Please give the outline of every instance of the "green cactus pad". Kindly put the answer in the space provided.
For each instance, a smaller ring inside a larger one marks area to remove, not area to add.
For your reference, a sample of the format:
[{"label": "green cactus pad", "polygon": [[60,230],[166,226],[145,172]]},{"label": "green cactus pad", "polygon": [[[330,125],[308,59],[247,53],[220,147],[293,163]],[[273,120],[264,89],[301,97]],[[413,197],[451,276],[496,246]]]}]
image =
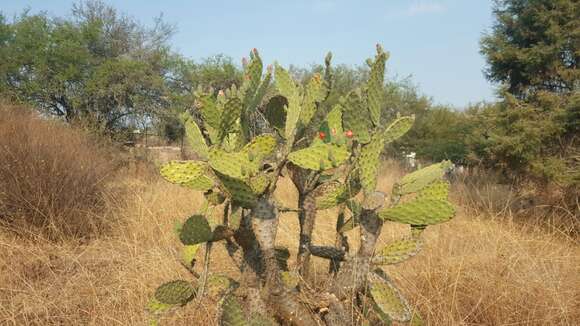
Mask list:
[{"label": "green cactus pad", "polygon": [[325,170],[337,167],[346,161],[349,157],[349,153],[346,148],[346,146],[340,146],[328,143],[317,143],[306,148],[293,152],[288,155],[288,159],[293,163],[305,169],[318,170]]},{"label": "green cactus pad", "polygon": [[443,200],[448,198],[450,184],[444,180],[436,180],[430,184],[419,191],[416,198],[423,198],[438,199]]},{"label": "green cactus pad", "polygon": [[451,203],[446,200],[426,198],[419,198],[411,201],[402,203],[394,207],[381,210],[378,213],[381,219],[395,222],[416,225],[431,225],[445,222],[451,219],[455,213],[455,209]]},{"label": "green cactus pad", "polygon": [[377,50],[377,55],[371,67],[370,77],[367,86],[367,90],[368,106],[373,124],[376,126],[380,126],[381,110],[381,105],[383,104],[384,80],[385,62],[388,55],[379,48]]},{"label": "green cactus pad", "polygon": [[373,135],[372,140],[367,144],[362,147],[360,155],[357,161],[360,173],[360,178],[363,189],[367,193],[375,191],[377,184],[378,171],[380,164],[380,155],[384,147],[384,139],[381,134],[378,133]]},{"label": "green cactus pad", "polygon": [[207,294],[213,297],[221,297],[239,286],[239,283],[232,279],[226,276],[218,274],[210,274],[207,280]]},{"label": "green cactus pad", "polygon": [[206,199],[209,204],[214,206],[222,204],[225,200],[225,196],[219,191],[215,191],[211,189],[204,193],[204,195]]},{"label": "green cactus pad", "polygon": [[175,307],[177,305],[163,303],[158,300],[154,297],[149,300],[149,301],[147,305],[147,310],[151,313],[155,315],[159,315]]},{"label": "green cactus pad", "polygon": [[253,95],[256,91],[260,83],[263,69],[263,64],[261,59],[257,51],[253,50],[250,55],[251,59],[245,70],[244,82],[248,83],[247,88],[249,92],[248,93]]},{"label": "green cactus pad", "polygon": [[395,287],[389,282],[372,282],[370,285],[370,295],[373,300],[375,312],[385,321],[389,321],[393,320],[401,322],[408,322],[411,317],[408,304]]},{"label": "green cactus pad", "polygon": [[336,135],[335,137],[337,137],[344,134],[344,132],[342,124],[342,107],[339,103],[332,108],[332,110],[327,114],[326,119],[330,131]]},{"label": "green cactus pad", "polygon": [[270,179],[266,175],[262,174],[259,174],[249,179],[248,183],[254,194],[259,195],[265,192],[265,191],[268,187],[270,183]]},{"label": "green cactus pad", "polygon": [[260,161],[273,153],[276,147],[277,143],[276,138],[272,135],[264,134],[258,136],[254,138],[247,144],[242,148],[241,152],[247,154],[250,161],[254,161],[255,160]]},{"label": "green cactus pad", "polygon": [[174,305],[182,305],[190,301],[195,294],[195,290],[192,285],[188,282],[183,280],[175,280],[163,284],[156,289],[155,294],[155,299],[161,303],[165,304]]},{"label": "green cactus pad", "polygon": [[200,129],[196,122],[192,118],[189,113],[185,113],[181,116],[185,129],[186,137],[190,146],[195,153],[202,159],[207,159],[208,155],[208,147]]},{"label": "green cactus pad", "polygon": [[215,171],[233,178],[242,180],[248,178],[248,177],[257,173],[259,166],[259,161],[250,161],[245,153],[229,153],[217,148],[212,148],[209,153],[209,164]]},{"label": "green cactus pad", "polygon": [[378,251],[373,259],[373,263],[379,265],[387,265],[396,264],[401,262],[415,255],[420,251],[422,244],[420,240],[412,238],[404,239],[398,240],[388,244],[384,247]]},{"label": "green cactus pad", "polygon": [[249,322],[249,326],[277,326],[280,325],[276,322],[268,318],[257,313],[255,313],[250,317]]},{"label": "green cactus pad", "polygon": [[220,325],[225,326],[246,326],[248,325],[245,314],[239,301],[232,295],[230,295],[222,302],[221,308]]},{"label": "green cactus pad", "polygon": [[184,264],[185,266],[192,267],[192,263],[194,260],[201,246],[200,244],[196,244],[194,245],[185,245],[181,250],[181,260]]},{"label": "green cactus pad", "polygon": [[327,182],[318,187],[316,191],[317,195],[316,200],[316,206],[318,210],[328,209],[336,206],[344,202],[348,199],[352,197],[349,193],[347,185],[343,184],[339,182]]},{"label": "green cactus pad", "polygon": [[212,240],[212,231],[210,226],[207,220],[204,216],[200,215],[194,215],[187,219],[183,226],[181,230],[180,237],[181,242],[185,245],[193,245],[206,242]]},{"label": "green cactus pad", "polygon": [[342,104],[343,108],[342,114],[343,128],[346,131],[352,131],[354,139],[363,144],[368,143],[371,139],[370,129],[372,131],[372,124],[370,114],[367,108],[364,104],[358,92],[354,91],[347,95]]},{"label": "green cactus pad", "polygon": [[257,197],[252,188],[242,180],[232,178],[222,174],[216,173],[224,189],[229,195],[235,203],[245,208],[251,208],[255,203]]},{"label": "green cactus pad", "polygon": [[275,77],[276,79],[276,86],[280,92],[288,101],[284,135],[286,139],[290,140],[293,139],[300,116],[301,110],[299,89],[287,71],[279,65],[276,65]]},{"label": "green cactus pad", "polygon": [[161,167],[160,172],[165,179],[170,182],[191,188],[191,189],[204,191],[212,188],[214,184],[213,180],[206,175],[207,166],[204,162],[194,161],[171,161]]},{"label": "green cactus pad", "polygon": [[271,98],[267,104],[264,110],[264,115],[266,119],[271,126],[276,129],[284,136],[284,132],[286,117],[286,107],[288,106],[288,102],[286,98],[282,96],[278,95]]},{"label": "green cactus pad", "polygon": [[221,118],[220,125],[218,131],[218,139],[223,140],[230,132],[235,131],[236,122],[240,117],[242,110],[242,103],[238,97],[234,97],[229,99],[228,99],[224,106],[224,110]]},{"label": "green cactus pad", "polygon": [[344,251],[332,246],[317,246],[311,245],[310,247],[309,245],[309,250],[312,255],[319,257],[333,260],[337,260],[339,261],[344,259],[345,253]]},{"label": "green cactus pad", "polygon": [[220,127],[221,117],[222,113],[211,93],[197,93],[198,106],[201,112],[203,120],[205,124],[211,126],[212,128],[219,129]]},{"label": "green cactus pad", "polygon": [[404,194],[416,192],[422,189],[434,181],[440,179],[444,174],[446,169],[451,166],[451,161],[444,161],[426,167],[407,175],[401,180],[400,185],[400,194]]},{"label": "green cactus pad", "polygon": [[325,92],[321,78],[319,74],[315,74],[310,80],[306,86],[304,99],[303,101],[300,120],[303,125],[308,125],[315,113],[317,108],[316,104],[324,99]]},{"label": "green cactus pad", "polygon": [[398,118],[387,127],[383,132],[384,144],[387,144],[401,137],[409,131],[413,125],[415,118],[414,116],[407,116]]}]

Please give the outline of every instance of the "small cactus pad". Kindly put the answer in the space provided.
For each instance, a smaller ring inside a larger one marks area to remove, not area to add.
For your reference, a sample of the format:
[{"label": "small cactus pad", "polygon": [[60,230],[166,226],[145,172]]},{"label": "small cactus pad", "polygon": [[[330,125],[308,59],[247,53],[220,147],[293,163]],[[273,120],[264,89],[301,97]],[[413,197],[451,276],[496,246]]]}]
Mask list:
[{"label": "small cactus pad", "polygon": [[208,222],[204,216],[200,215],[194,215],[187,219],[183,226],[181,230],[180,237],[181,242],[185,245],[193,245],[206,242],[212,240],[212,231],[210,226]]},{"label": "small cactus pad", "polygon": [[247,154],[250,161],[260,161],[269,155],[272,154],[277,144],[276,138],[272,135],[264,134],[258,136],[254,138],[247,144],[242,148],[241,152]]},{"label": "small cactus pad", "polygon": [[407,175],[401,180],[400,185],[400,193],[404,194],[416,192],[422,189],[434,181],[440,179],[444,174],[446,169],[451,166],[451,161],[444,161],[442,162],[431,165]]},{"label": "small cactus pad", "polygon": [[207,280],[207,292],[209,296],[216,297],[220,297],[226,295],[226,294],[239,286],[239,283],[232,279],[226,276],[218,274],[210,274]]},{"label": "small cactus pad", "polygon": [[370,142],[362,147],[360,155],[358,159],[358,166],[360,170],[360,178],[362,186],[365,192],[366,193],[375,191],[377,183],[377,179],[380,162],[380,155],[384,147],[384,138],[379,134],[375,134]]},{"label": "small cactus pad", "polygon": [[348,188],[346,185],[339,182],[328,182],[324,183],[316,189],[316,208],[320,210],[324,209],[328,209],[336,206],[344,202],[348,199],[352,197],[348,192]]},{"label": "small cactus pad", "polygon": [[319,74],[315,74],[309,81],[305,89],[305,94],[302,106],[300,121],[301,121],[303,125],[307,125],[311,120],[315,113],[317,108],[316,103],[321,102],[324,98],[325,94],[325,90],[322,83],[322,80]]},{"label": "small cactus pad", "polygon": [[383,136],[384,144],[387,144],[395,140],[396,140],[404,135],[410,130],[413,125],[415,118],[414,116],[406,116],[398,118],[389,125],[383,132]]},{"label": "small cactus pad", "polygon": [[408,239],[404,239],[398,240],[388,244],[377,252],[375,257],[373,259],[373,263],[379,265],[387,265],[399,263],[415,255],[420,251],[422,243],[419,239],[410,238]]},{"label": "small cactus pad", "polygon": [[147,305],[147,309],[151,314],[156,315],[160,315],[165,312],[175,307],[175,305],[163,303],[158,300],[154,297],[149,300],[149,301]]},{"label": "small cactus pad", "polygon": [[188,113],[184,113],[181,117],[185,128],[186,137],[190,146],[195,154],[196,153],[201,159],[207,159],[208,155],[208,147],[206,143],[202,133],[198,125]]},{"label": "small cactus pad", "polygon": [[230,177],[233,178],[242,180],[258,172],[259,165],[258,161],[251,162],[245,153],[229,153],[216,148],[212,148],[209,153],[209,163],[212,169]]},{"label": "small cactus pad", "polygon": [[204,122],[213,128],[218,129],[220,128],[220,124],[222,112],[220,110],[218,104],[217,106],[214,98],[213,98],[211,93],[196,93],[197,97],[198,108],[200,109],[202,116]]},{"label": "small cactus pad", "polygon": [[206,176],[207,166],[204,162],[194,161],[171,161],[161,167],[160,172],[161,174],[167,181],[194,189],[204,191],[210,189],[214,184],[213,180]]},{"label": "small cactus pad", "polygon": [[235,130],[236,123],[239,118],[242,111],[242,103],[240,99],[236,97],[228,99],[224,106],[224,110],[221,118],[219,130],[219,134],[218,139],[223,140],[227,135],[227,134]]},{"label": "small cactus pad", "polygon": [[378,212],[380,218],[395,222],[416,225],[430,225],[445,222],[451,219],[455,215],[455,210],[452,204],[446,200],[423,198],[420,198],[405,202],[391,208],[383,209]]},{"label": "small cactus pad", "polygon": [[269,186],[270,180],[267,175],[261,174],[259,174],[255,176],[250,178],[248,182],[254,194],[259,195],[263,193],[267,188]]},{"label": "small cactus pad", "polygon": [[280,92],[288,101],[284,135],[286,139],[291,140],[293,139],[300,116],[301,110],[299,89],[287,71],[279,65],[276,65],[275,76],[276,86]]},{"label": "small cactus pad", "polygon": [[353,138],[363,144],[368,143],[371,139],[370,132],[368,131],[372,130],[372,124],[370,114],[367,108],[364,104],[359,94],[355,90],[347,95],[342,105],[343,107],[342,115],[343,125],[343,129],[352,131],[353,135]]},{"label": "small cactus pad", "polygon": [[197,244],[193,245],[185,245],[181,250],[181,259],[185,266],[192,267],[192,263],[194,260],[201,246],[200,244]]},{"label": "small cactus pad", "polygon": [[219,191],[215,191],[211,189],[204,193],[204,195],[208,203],[215,206],[218,205],[222,204],[225,200],[225,196]]},{"label": "small cactus pad", "polygon": [[241,305],[237,299],[232,295],[227,296],[221,306],[220,326],[247,326],[248,324],[243,310]]},{"label": "small cactus pad", "polygon": [[437,180],[420,190],[417,195],[417,198],[424,198],[439,199],[443,200],[448,198],[449,188],[449,183],[444,180]]},{"label": "small cactus pad", "polygon": [[270,126],[276,129],[283,134],[286,118],[286,111],[285,107],[287,107],[288,103],[287,99],[284,97],[279,95],[271,98],[267,104],[264,110],[264,115]]},{"label": "small cactus pad", "polygon": [[164,304],[177,305],[182,305],[188,302],[192,298],[195,293],[195,289],[193,287],[189,282],[182,280],[175,280],[163,284],[156,289],[155,294],[155,299]]},{"label": "small cactus pad", "polygon": [[293,163],[305,169],[318,170],[325,170],[337,167],[347,160],[349,153],[345,146],[340,146],[328,143],[317,143],[306,148],[293,152],[288,155],[288,159]]},{"label": "small cactus pad", "polygon": [[401,322],[408,322],[411,317],[410,310],[408,304],[395,287],[388,281],[381,282],[377,281],[370,284],[370,295],[373,300],[375,312],[380,316],[383,321],[388,320],[388,321],[393,320]]},{"label": "small cactus pad", "polygon": [[242,180],[232,178],[222,174],[216,173],[224,189],[230,196],[235,203],[245,208],[251,208],[255,204],[257,197],[252,188]]},{"label": "small cactus pad", "polygon": [[280,325],[276,322],[264,316],[257,313],[254,313],[249,319],[249,326],[277,326]]},{"label": "small cactus pad", "polygon": [[343,135],[344,131],[342,125],[342,107],[339,103],[333,107],[331,111],[327,114],[326,119],[329,128],[331,132],[331,134],[339,135]]},{"label": "small cactus pad", "polygon": [[375,59],[371,66],[370,78],[367,84],[368,88],[367,90],[368,106],[373,124],[379,127],[381,114],[381,105],[383,104],[384,80],[385,62],[387,58],[387,54],[380,49],[377,54]]},{"label": "small cactus pad", "polygon": [[315,256],[328,259],[335,260],[339,261],[344,259],[345,253],[345,252],[335,247],[329,246],[318,246],[311,245],[309,248],[310,253]]}]

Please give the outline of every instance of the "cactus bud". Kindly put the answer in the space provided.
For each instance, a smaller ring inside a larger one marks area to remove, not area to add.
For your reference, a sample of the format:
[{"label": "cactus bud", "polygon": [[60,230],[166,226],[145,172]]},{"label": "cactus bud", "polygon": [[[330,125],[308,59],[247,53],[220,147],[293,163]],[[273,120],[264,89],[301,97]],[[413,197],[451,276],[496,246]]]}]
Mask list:
[{"label": "cactus bud", "polygon": [[335,135],[336,135],[336,130],[334,127],[331,131],[332,134]]},{"label": "cactus bud", "polygon": [[347,130],[345,133],[346,137],[351,138],[353,137],[353,133],[352,130]]},{"label": "cactus bud", "polygon": [[242,58],[242,63],[243,67],[246,67],[248,64],[248,59],[245,57]]},{"label": "cactus bud", "polygon": [[267,67],[267,71],[268,73],[272,73],[273,69],[273,65],[271,64],[270,63]]},{"label": "cactus bud", "polygon": [[258,54],[258,50],[255,48],[252,49],[253,54],[257,56]]},{"label": "cactus bud", "polygon": [[224,90],[221,90],[221,88],[218,92],[218,96],[221,96],[219,97],[224,96],[225,96]]}]

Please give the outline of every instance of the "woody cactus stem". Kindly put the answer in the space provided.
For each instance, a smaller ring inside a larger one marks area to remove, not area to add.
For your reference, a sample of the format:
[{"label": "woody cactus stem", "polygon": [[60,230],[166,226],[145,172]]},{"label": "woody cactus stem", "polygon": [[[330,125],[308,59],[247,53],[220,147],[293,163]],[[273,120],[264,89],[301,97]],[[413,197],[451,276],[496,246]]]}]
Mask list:
[{"label": "woody cactus stem", "polygon": [[299,207],[301,207],[301,211],[299,213],[300,233],[297,263],[298,269],[303,278],[308,279],[309,275],[310,259],[310,252],[309,248],[312,241],[312,236],[317,212],[316,209],[315,197],[312,191],[305,195],[299,192]]}]

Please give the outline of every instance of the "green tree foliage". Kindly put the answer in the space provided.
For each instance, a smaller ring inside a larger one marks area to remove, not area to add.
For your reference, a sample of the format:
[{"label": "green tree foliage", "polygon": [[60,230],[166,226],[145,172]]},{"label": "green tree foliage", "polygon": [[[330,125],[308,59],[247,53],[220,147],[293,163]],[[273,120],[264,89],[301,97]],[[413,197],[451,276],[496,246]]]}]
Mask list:
[{"label": "green tree foliage", "polygon": [[481,50],[488,62],[487,75],[490,80],[500,84],[502,101],[496,106],[486,108],[479,117],[481,137],[473,142],[475,150],[486,165],[501,167],[513,174],[532,176],[543,182],[552,181],[565,186],[576,186],[580,180],[577,157],[580,152],[578,144],[580,102],[579,98],[580,74],[577,64],[580,57],[580,2],[573,0],[502,0],[496,2],[494,13],[496,21],[491,33],[484,36],[481,42]]},{"label": "green tree foliage", "polygon": [[152,28],[146,28],[99,1],[88,1],[74,5],[71,19],[51,18],[45,14],[30,15],[26,12],[9,23],[4,17],[0,17],[0,54],[3,59],[0,65],[0,90],[14,99],[32,104],[44,112],[62,117],[70,122],[80,120],[101,129],[112,130],[119,126],[126,117],[145,115],[168,106],[167,87],[165,79],[170,56],[167,42],[174,29],[158,18]]}]

